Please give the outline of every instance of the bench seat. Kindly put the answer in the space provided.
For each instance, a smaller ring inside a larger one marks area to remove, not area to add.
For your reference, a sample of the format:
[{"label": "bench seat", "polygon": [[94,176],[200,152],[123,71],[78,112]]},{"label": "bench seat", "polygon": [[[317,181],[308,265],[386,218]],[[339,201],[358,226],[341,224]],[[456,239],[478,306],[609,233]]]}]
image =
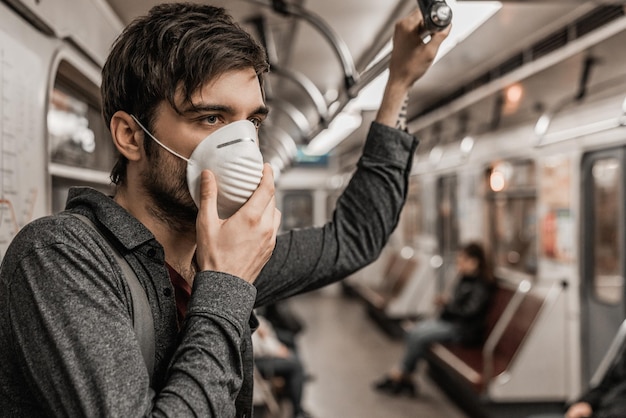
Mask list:
[{"label": "bench seat", "polygon": [[496,286],[487,317],[487,338],[483,345],[471,347],[448,343],[442,344],[433,344],[427,356],[427,360],[437,371],[454,375],[454,380],[462,382],[477,394],[484,394],[490,381],[508,369],[527,335],[543,304],[543,298],[530,291],[529,283],[523,282],[516,289],[500,281]]}]

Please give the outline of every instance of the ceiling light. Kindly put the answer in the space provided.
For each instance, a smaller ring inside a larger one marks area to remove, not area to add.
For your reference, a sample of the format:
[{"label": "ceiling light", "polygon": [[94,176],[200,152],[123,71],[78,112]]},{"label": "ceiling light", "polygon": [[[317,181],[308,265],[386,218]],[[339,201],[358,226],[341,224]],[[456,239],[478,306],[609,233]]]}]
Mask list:
[{"label": "ceiling light", "polygon": [[332,120],[327,129],[323,130],[316,136],[312,140],[302,151],[308,155],[323,155],[328,153],[342,141],[355,131],[361,124],[362,118],[360,113],[344,111],[340,113]]},{"label": "ceiling light", "polygon": [[469,154],[473,148],[475,142],[473,137],[469,136],[465,136],[462,140],[460,144],[460,148],[461,152],[465,155]]},{"label": "ceiling light", "polygon": [[452,27],[450,33],[440,46],[435,62],[446,54],[478,28],[497,12],[502,6],[502,2],[498,1],[466,1],[446,0],[453,12],[453,16]]}]

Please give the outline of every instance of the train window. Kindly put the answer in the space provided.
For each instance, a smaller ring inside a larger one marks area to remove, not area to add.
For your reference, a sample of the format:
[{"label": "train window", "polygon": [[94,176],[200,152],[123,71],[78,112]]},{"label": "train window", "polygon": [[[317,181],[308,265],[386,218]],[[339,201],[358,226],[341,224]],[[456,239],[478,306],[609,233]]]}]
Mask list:
[{"label": "train window", "polygon": [[536,232],[536,198],[537,190],[535,165],[533,161],[526,160],[510,162],[508,161],[495,163],[488,168],[486,179],[488,184],[486,197],[490,232],[495,268],[526,274],[534,275],[537,269]]},{"label": "train window", "polygon": [[617,304],[621,302],[624,291],[624,281],[621,273],[620,256],[620,245],[618,232],[620,228],[620,207],[619,200],[621,195],[620,190],[621,172],[619,162],[617,158],[610,157],[596,160],[591,170],[592,176],[594,218],[596,223],[593,233],[594,262],[593,281],[593,287],[594,295],[598,301],[611,304]]},{"label": "train window", "polygon": [[50,146],[51,162],[70,166],[102,171],[110,170],[114,157],[114,148],[102,118],[98,87],[84,76],[67,61],[61,61],[50,97],[47,117]]}]

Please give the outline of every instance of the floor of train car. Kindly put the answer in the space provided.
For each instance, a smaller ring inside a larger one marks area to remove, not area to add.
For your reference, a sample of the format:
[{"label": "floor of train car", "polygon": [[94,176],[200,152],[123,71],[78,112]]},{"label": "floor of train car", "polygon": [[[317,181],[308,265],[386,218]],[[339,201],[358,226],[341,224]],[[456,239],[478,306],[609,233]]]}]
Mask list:
[{"label": "floor of train car", "polygon": [[[405,418],[409,417],[446,418],[466,418],[465,414],[455,407],[426,375],[426,370],[422,367],[418,376],[419,394],[417,398],[388,396],[372,390],[372,382],[381,376],[400,359],[404,348],[403,341],[390,339],[367,315],[363,304],[358,300],[342,296],[339,287],[335,285],[321,290],[292,298],[289,304],[305,322],[306,328],[298,338],[299,351],[307,369],[315,378],[305,386],[303,405],[316,418]],[[285,412],[284,418],[290,416]]]}]

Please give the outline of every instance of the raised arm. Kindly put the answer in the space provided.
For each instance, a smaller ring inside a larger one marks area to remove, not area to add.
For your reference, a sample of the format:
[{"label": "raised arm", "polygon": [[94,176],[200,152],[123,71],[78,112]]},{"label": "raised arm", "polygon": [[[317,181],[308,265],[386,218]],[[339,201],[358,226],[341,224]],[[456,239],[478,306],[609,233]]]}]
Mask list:
[{"label": "raised arm", "polygon": [[424,44],[419,35],[419,29],[423,22],[421,12],[417,8],[414,12],[396,23],[393,40],[393,48],[389,68],[389,77],[381,104],[376,117],[376,122],[395,128],[400,111],[410,88],[426,72],[433,62],[440,46],[449,33],[450,27],[443,31],[434,33],[428,43]]}]

